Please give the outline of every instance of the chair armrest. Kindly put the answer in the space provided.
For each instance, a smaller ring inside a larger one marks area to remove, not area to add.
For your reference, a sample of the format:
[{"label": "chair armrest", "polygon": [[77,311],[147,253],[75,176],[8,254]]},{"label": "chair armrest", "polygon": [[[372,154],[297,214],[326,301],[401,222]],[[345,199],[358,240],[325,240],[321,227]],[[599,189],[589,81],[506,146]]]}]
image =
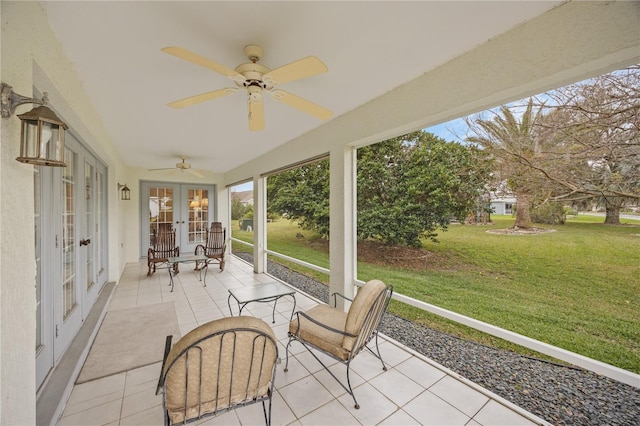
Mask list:
[{"label": "chair armrest", "polygon": [[336,297],[338,296],[344,300],[346,300],[350,302],[353,302],[353,299],[347,297],[339,293],[335,292],[330,295],[333,296],[333,306],[336,307],[337,305],[337,301]]},{"label": "chair armrest", "polygon": [[205,248],[202,244],[198,244],[195,249],[194,254],[194,255],[203,254],[205,253]]},{"label": "chair armrest", "polygon": [[158,395],[164,384],[164,372],[166,361],[170,352],[173,335],[166,336],[164,353],[161,367],[160,376],[158,382],[156,391],[156,395]]},{"label": "chair armrest", "polygon": [[340,330],[330,327],[322,323],[311,317],[304,312],[298,310],[295,314],[298,326],[295,334],[297,337],[300,326],[300,316],[301,316],[313,323],[325,329],[338,334],[345,336],[352,337],[356,337],[356,335]]}]

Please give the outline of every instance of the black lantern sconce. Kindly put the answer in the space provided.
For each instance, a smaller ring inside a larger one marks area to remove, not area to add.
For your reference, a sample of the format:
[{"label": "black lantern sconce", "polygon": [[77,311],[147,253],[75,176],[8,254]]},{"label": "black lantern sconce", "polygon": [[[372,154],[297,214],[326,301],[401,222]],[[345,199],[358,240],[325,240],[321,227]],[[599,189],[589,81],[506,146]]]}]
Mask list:
[{"label": "black lantern sconce", "polygon": [[22,121],[20,145],[20,156],[16,160],[25,163],[37,165],[60,167],[66,167],[63,160],[64,150],[64,133],[68,127],[47,105],[48,100],[46,91],[41,100],[25,97],[14,92],[11,86],[1,82],[0,89],[0,113],[3,118],[11,117],[18,106],[28,103],[40,104],[39,106],[26,113],[17,116]]},{"label": "black lantern sconce", "polygon": [[120,192],[121,200],[130,200],[130,190],[126,184],[123,185],[118,183],[118,189]]}]

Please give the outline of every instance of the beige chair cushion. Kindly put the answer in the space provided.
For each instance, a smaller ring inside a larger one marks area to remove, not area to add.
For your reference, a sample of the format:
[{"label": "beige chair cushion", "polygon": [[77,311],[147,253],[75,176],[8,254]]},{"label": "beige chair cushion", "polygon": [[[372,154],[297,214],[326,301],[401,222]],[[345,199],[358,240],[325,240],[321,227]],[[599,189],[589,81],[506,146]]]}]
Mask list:
[{"label": "beige chair cushion", "polygon": [[[342,347],[343,335],[338,333],[333,332],[317,325],[300,315],[299,317],[300,321],[296,319],[290,322],[289,333],[296,335],[302,340],[309,342],[322,350],[332,354],[342,360],[347,360],[349,356],[349,352]],[[337,309],[331,307],[327,305],[322,304],[317,306],[304,313],[319,322],[337,330],[344,330],[347,318],[347,314]]]},{"label": "beige chair cushion", "polygon": [[[263,321],[254,317],[242,316],[225,318],[207,323],[191,331],[177,342],[171,349],[165,365],[165,392],[166,404],[171,423],[177,423],[231,406],[268,395],[277,354],[277,346],[264,336],[259,337],[255,345],[257,332],[263,333],[275,339],[272,329]],[[236,331],[235,353],[232,334],[211,336],[216,333],[241,328],[251,331]],[[198,394],[202,384],[202,397]],[[264,351],[264,363],[260,362]],[[189,362],[187,379],[187,357]],[[266,348],[262,348],[266,339]],[[185,398],[187,410],[185,414]]]},{"label": "beige chair cushion", "polygon": [[[351,305],[346,319],[345,328],[345,332],[352,334],[358,334],[369,311],[371,310],[374,303],[380,294],[386,290],[386,286],[381,280],[371,280],[359,289]],[[342,345],[345,350],[351,351],[355,342],[355,338],[347,336],[345,336]]]},{"label": "beige chair cushion", "polygon": [[[367,315],[382,292],[386,291],[386,286],[381,280],[371,280],[360,288],[347,313],[324,304],[319,305],[304,313],[322,324],[337,330],[343,331],[357,336]],[[330,353],[343,360],[348,360],[356,338],[333,332],[312,322],[300,315],[298,319],[290,321],[289,332],[310,343],[324,351]]]}]

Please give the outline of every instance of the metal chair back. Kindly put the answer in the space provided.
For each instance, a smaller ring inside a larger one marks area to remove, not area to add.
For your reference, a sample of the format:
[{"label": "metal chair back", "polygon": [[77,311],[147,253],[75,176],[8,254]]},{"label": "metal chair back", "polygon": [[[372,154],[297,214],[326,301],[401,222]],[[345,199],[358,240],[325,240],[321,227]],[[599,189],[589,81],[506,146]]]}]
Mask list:
[{"label": "metal chair back", "polygon": [[225,318],[209,322],[191,331],[168,350],[171,345],[171,336],[168,336],[158,390],[163,392],[163,403],[166,425],[183,424],[222,413],[241,406],[262,402],[266,425],[271,423],[271,401],[275,376],[275,367],[278,356],[278,350],[275,336],[271,328],[263,321],[254,317],[242,316]]}]

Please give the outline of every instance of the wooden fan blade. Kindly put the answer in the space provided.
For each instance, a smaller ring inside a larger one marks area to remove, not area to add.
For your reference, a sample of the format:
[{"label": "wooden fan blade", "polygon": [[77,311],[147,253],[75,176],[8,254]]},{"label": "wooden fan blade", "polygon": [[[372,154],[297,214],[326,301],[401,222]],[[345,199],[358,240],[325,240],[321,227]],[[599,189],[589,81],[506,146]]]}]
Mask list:
[{"label": "wooden fan blade", "polygon": [[265,74],[264,74],[262,78],[264,82],[271,86],[274,86],[292,81],[309,77],[315,75],[328,72],[328,69],[324,63],[314,56],[309,56],[304,58],[272,70]]},{"label": "wooden fan blade", "polygon": [[171,167],[173,168],[161,168],[149,169],[146,171],[159,171],[170,170],[174,170],[175,168]]},{"label": "wooden fan blade", "polygon": [[225,88],[189,97],[176,101],[168,103],[168,106],[175,108],[182,108],[218,98],[234,93],[238,89],[230,88]]},{"label": "wooden fan blade", "polygon": [[334,114],[329,110],[312,102],[282,90],[275,90],[271,92],[274,99],[292,107],[300,110],[322,120],[327,120]]},{"label": "wooden fan blade", "polygon": [[254,97],[250,96],[248,102],[248,109],[249,131],[258,131],[263,130],[265,126],[264,117],[264,104],[260,93],[259,100]]},{"label": "wooden fan blade", "polygon": [[203,178],[204,176],[205,175],[196,170],[192,169],[185,169],[185,171],[191,174],[197,176],[195,177]]},{"label": "wooden fan blade", "polygon": [[209,59],[199,55],[181,47],[167,47],[160,49],[166,53],[175,56],[179,58],[215,71],[227,77],[240,77],[244,79],[244,76],[232,69],[228,68]]}]

